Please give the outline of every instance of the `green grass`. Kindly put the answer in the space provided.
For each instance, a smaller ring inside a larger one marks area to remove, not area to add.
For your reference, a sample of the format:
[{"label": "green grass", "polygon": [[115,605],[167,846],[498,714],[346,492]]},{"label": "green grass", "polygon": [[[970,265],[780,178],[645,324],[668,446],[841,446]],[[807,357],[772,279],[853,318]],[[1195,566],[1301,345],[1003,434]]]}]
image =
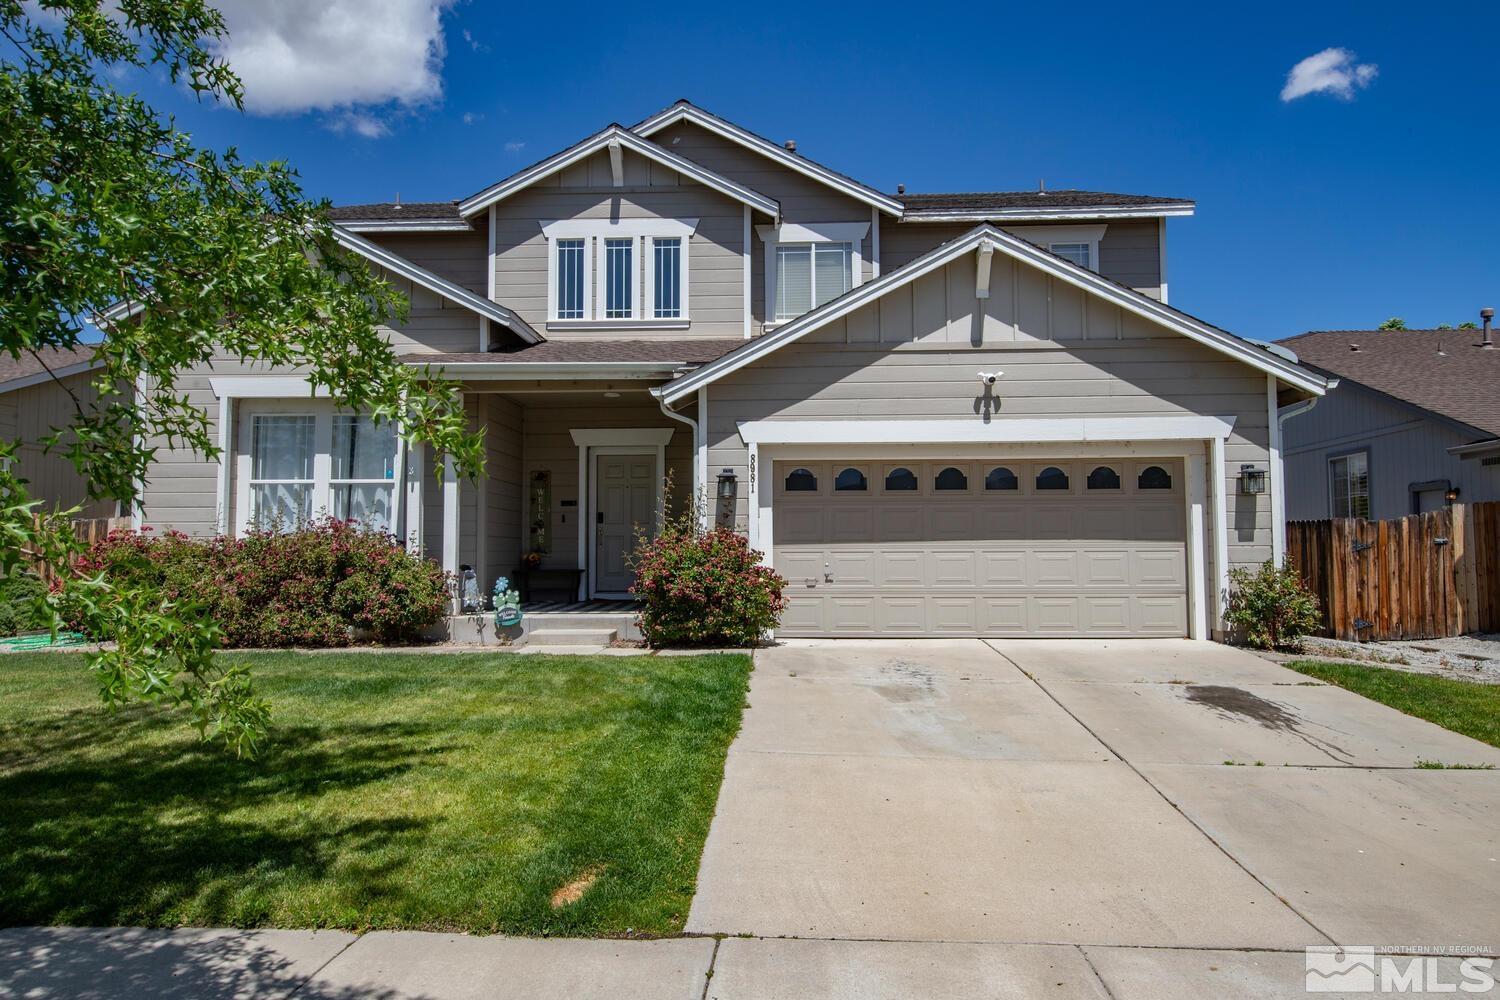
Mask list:
[{"label": "green grass", "polygon": [[1308,660],[1285,664],[1299,672],[1339,686],[1386,705],[1494,746],[1500,747],[1500,685],[1489,685],[1375,666],[1331,663]]},{"label": "green grass", "polygon": [[[413,928],[562,935],[670,934],[684,925],[730,742],[739,727],[750,663],[743,655],[554,657],[495,654],[242,654],[274,712],[273,740],[257,761],[239,761],[199,741],[182,716],[144,706],[108,713],[80,656],[56,653],[0,655],[0,925],[51,924]],[[598,880],[576,903],[554,909],[553,891],[590,870]]]}]

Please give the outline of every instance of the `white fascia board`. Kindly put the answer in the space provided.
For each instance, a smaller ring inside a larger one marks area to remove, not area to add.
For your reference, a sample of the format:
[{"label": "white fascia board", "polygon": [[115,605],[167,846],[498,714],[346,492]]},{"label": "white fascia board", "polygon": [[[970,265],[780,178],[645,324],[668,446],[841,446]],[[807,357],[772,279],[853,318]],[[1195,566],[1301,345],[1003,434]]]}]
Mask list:
[{"label": "white fascia board", "polygon": [[1083,219],[1141,219],[1191,216],[1195,214],[1195,206],[1192,202],[1151,206],[1100,206],[1084,208],[1053,208],[1042,210],[1026,208],[979,210],[917,210],[904,212],[899,221],[905,223],[983,222],[988,221],[1010,222],[1057,221]]},{"label": "white fascia board", "polygon": [[685,120],[771,159],[793,170],[833,188],[850,197],[875,207],[892,216],[900,217],[904,210],[902,202],[855,181],[689,104],[680,103],[634,126],[631,131],[640,136],[649,137],[666,128]]},{"label": "white fascia board", "polygon": [[391,271],[400,275],[457,304],[470,309],[479,315],[506,326],[528,343],[538,343],[546,339],[510,309],[488,300],[374,243],[335,225],[332,229],[333,236],[340,245]]},{"label": "white fascia board", "polygon": [[1028,418],[995,420],[988,423],[965,420],[770,420],[742,422],[737,427],[746,445],[824,445],[998,444],[1197,441],[1227,438],[1236,423],[1234,416],[1174,416],[1170,417]]},{"label": "white fascia board", "polygon": [[334,224],[347,231],[354,232],[473,232],[473,226],[466,221],[410,220],[341,220]]},{"label": "white fascia board", "polygon": [[1500,453],[1500,438],[1486,440],[1453,447],[1446,449],[1448,454],[1462,457],[1470,455],[1486,455],[1490,453]]},{"label": "white fascia board", "polygon": [[0,394],[6,393],[88,372],[103,367],[102,362],[90,360],[15,378],[4,382],[0,382]]},{"label": "white fascia board", "polygon": [[1027,241],[985,224],[866,284],[857,287],[813,311],[653,392],[670,403],[848,314],[891,291],[936,270],[987,242],[1020,260],[1132,312],[1321,397],[1326,391],[1326,381],[1313,373],[1124,286],[1119,285],[1037,247]]},{"label": "white fascia board", "polygon": [[215,398],[256,399],[284,399],[326,397],[332,395],[326,386],[313,386],[304,376],[217,376],[210,378],[210,386]]},{"label": "white fascia board", "polygon": [[458,207],[461,215],[468,217],[541,180],[609,146],[612,142],[672,169],[697,182],[720,192],[773,217],[779,217],[779,202],[691,161],[616,125],[612,125],[601,132],[462,201]]}]

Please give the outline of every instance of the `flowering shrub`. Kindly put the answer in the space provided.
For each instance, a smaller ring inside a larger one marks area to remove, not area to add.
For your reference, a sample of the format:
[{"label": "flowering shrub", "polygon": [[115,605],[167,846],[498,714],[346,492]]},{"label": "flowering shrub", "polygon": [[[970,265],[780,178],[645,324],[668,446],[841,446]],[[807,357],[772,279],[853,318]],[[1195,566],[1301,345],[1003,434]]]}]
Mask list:
[{"label": "flowering shrub", "polygon": [[669,521],[655,538],[641,540],[633,560],[637,577],[631,592],[643,601],[638,624],[647,642],[654,647],[696,645],[739,646],[753,644],[777,624],[786,602],[782,593],[787,581],[759,562],[760,556],[744,537],[726,527],[700,533],[691,512]]},{"label": "flowering shrub", "polygon": [[1307,590],[1295,568],[1288,563],[1278,568],[1271,559],[1267,561],[1256,569],[1238,567],[1230,571],[1231,586],[1225,617],[1250,646],[1266,649],[1298,648],[1303,637],[1316,631],[1322,625],[1318,598]]},{"label": "flowering shrub", "polygon": [[392,536],[329,518],[290,533],[255,530],[238,539],[219,537],[199,542],[175,531],[159,535],[118,530],[93,545],[75,568],[86,574],[103,573],[108,580],[151,584],[167,599],[204,606],[230,648],[293,646],[332,647],[349,645],[357,628],[384,642],[412,640],[445,613],[449,595],[447,578],[439,567],[404,551]]}]

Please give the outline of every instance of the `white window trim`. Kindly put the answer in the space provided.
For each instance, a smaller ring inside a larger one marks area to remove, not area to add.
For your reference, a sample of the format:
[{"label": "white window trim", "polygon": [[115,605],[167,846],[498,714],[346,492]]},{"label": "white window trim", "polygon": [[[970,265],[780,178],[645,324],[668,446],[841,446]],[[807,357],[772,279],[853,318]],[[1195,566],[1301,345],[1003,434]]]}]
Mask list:
[{"label": "white window trim", "polygon": [[777,251],[780,244],[850,243],[852,247],[851,274],[851,288],[861,286],[863,277],[863,244],[872,224],[867,222],[810,223],[788,223],[755,227],[764,244],[765,313],[765,330],[774,329],[777,325],[791,322],[793,318],[778,321],[775,317],[777,282]]},{"label": "white window trim", "polygon": [[[547,265],[547,329],[552,330],[586,330],[611,329],[623,326],[638,329],[686,329],[690,324],[690,282],[691,240],[700,221],[696,218],[676,219],[650,218],[646,219],[574,219],[543,221],[540,227],[546,243]],[[631,279],[633,292],[631,316],[622,318],[605,317],[604,273],[605,239],[631,239],[634,243]],[[558,319],[556,242],[560,239],[584,239],[584,317],[575,319]],[[654,239],[681,239],[681,255],[680,316],[659,319],[654,316]]]},{"label": "white window trim", "polygon": [[[253,466],[253,430],[256,416],[310,416],[314,420],[313,443],[314,448],[311,517],[318,518],[331,514],[333,418],[340,413],[327,401],[308,399],[275,399],[244,396],[236,428],[238,441],[235,453],[235,534],[240,537],[254,526],[251,505],[251,493]],[[341,484],[355,482],[388,483],[392,489],[390,531],[397,534],[406,498],[401,487],[404,477],[403,459],[405,451],[398,434],[392,477],[387,480],[336,480]]]},{"label": "white window trim", "polygon": [[1001,227],[1007,232],[1017,237],[1045,247],[1051,252],[1054,246],[1066,244],[1086,244],[1089,248],[1090,271],[1099,273],[1099,245],[1107,229],[1107,225],[1079,225],[1075,226],[1049,226]]}]

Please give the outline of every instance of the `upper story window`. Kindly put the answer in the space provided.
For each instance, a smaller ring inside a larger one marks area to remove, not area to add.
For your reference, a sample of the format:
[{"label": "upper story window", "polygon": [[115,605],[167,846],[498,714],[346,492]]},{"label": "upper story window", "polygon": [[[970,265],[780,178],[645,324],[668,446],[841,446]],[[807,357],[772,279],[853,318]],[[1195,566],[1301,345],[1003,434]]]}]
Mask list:
[{"label": "upper story window", "polygon": [[867,222],[853,223],[784,223],[779,226],[761,226],[756,229],[765,245],[766,323],[773,324],[790,321],[844,294],[861,283],[863,266],[862,246],[871,225]]},{"label": "upper story window", "polygon": [[649,219],[571,219],[541,224],[548,246],[549,295],[548,323],[562,326],[601,327],[636,324],[685,324],[688,319],[689,240],[699,220]]},{"label": "upper story window", "polygon": [[780,322],[795,318],[847,292],[852,286],[853,249],[849,242],[830,243],[780,244],[777,248],[777,295],[773,319]]},{"label": "upper story window", "polygon": [[1360,451],[1330,459],[1331,516],[1335,518],[1368,518],[1370,510],[1368,452]]},{"label": "upper story window", "polygon": [[1051,252],[1066,259],[1085,269],[1093,269],[1091,247],[1089,243],[1081,242],[1079,243],[1051,243],[1050,248]]}]

